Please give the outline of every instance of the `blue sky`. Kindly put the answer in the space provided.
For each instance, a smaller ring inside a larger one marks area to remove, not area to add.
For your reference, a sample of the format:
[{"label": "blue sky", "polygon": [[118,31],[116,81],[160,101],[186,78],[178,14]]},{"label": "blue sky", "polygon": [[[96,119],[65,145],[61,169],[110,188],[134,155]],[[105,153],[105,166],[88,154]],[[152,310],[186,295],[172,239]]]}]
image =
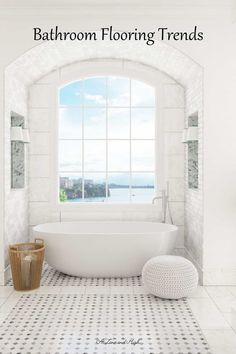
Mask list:
[{"label": "blue sky", "polygon": [[[125,183],[127,176],[123,171],[129,171],[131,165],[132,171],[154,172],[154,143],[155,131],[154,123],[155,119],[155,92],[154,88],[136,80],[120,77],[98,77],[77,81],[69,84],[60,89],[59,97],[60,111],[60,124],[59,135],[61,139],[79,139],[74,141],[60,140],[60,170],[67,171],[82,171],[82,165],[82,122],[84,118],[84,139],[105,139],[103,140],[90,140],[84,141],[84,170],[88,173],[97,171],[97,176],[93,174],[94,178],[100,178],[108,165],[111,180],[115,180],[119,183]],[[133,183],[150,184],[154,177],[154,173],[134,173]],[[130,146],[130,139],[150,139],[132,141]],[[106,136],[110,139],[106,145]],[[111,140],[113,139],[125,139],[123,140]],[[130,162],[130,150],[132,158]]]}]

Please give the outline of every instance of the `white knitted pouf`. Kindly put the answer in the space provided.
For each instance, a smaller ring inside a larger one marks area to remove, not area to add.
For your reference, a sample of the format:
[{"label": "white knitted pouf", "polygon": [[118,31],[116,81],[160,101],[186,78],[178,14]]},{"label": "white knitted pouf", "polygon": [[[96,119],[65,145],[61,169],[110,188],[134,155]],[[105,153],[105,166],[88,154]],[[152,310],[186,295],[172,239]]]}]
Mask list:
[{"label": "white knitted pouf", "polygon": [[150,293],[161,298],[173,299],[177,299],[188,296],[196,289],[198,282],[198,273],[194,265],[190,261],[185,258],[178,256],[167,255],[163,255],[152,258],[144,265],[142,273],[142,279],[145,286]]}]

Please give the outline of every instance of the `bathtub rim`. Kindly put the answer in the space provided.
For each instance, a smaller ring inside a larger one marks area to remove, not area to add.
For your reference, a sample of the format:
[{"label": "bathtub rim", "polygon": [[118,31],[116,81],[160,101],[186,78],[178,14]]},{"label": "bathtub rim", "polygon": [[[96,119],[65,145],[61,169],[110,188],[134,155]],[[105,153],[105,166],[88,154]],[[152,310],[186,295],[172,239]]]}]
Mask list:
[{"label": "bathtub rim", "polygon": [[[156,221],[114,221],[105,221],[107,220],[100,221],[96,221],[92,220],[94,221],[67,221],[49,222],[41,224],[36,225],[32,227],[33,232],[40,232],[45,234],[60,235],[75,235],[79,236],[100,235],[106,236],[113,235],[135,235],[133,236],[148,234],[157,234],[155,233],[163,234],[171,232],[175,232],[179,230],[179,226],[167,223],[163,223]],[[82,232],[74,231],[76,232],[68,231],[58,231],[40,230],[40,228],[45,227],[48,225],[57,224],[55,225],[62,224],[72,224],[74,223],[78,224],[85,223],[93,224],[100,223],[107,223],[111,224],[116,223],[138,224],[142,223],[149,224],[156,224],[165,225],[169,227],[165,230],[161,230],[143,231],[141,232],[138,230],[130,232],[119,231],[113,232],[108,232],[102,231],[104,232],[99,232],[94,230],[93,232]]]}]

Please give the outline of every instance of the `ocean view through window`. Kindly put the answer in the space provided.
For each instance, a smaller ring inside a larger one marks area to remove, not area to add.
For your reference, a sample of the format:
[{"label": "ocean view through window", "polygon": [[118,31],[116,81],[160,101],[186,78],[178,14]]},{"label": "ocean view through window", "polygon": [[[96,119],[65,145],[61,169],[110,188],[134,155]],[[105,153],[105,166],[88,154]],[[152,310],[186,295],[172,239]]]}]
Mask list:
[{"label": "ocean view through window", "polygon": [[59,89],[59,190],[59,202],[64,203],[68,202],[75,203],[87,202],[134,203],[149,203],[154,196],[155,178],[155,88],[141,81],[119,76],[98,76],[85,78],[68,84]]}]

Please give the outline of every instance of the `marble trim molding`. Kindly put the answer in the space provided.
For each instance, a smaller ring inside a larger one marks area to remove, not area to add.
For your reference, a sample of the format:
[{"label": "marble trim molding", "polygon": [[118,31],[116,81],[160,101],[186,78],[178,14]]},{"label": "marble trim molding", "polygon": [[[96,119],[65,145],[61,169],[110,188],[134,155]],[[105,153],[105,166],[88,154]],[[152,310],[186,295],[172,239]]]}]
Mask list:
[{"label": "marble trim molding", "polygon": [[12,276],[11,275],[11,268],[9,264],[4,270],[3,272],[0,272],[0,286],[2,286],[6,285],[9,280],[10,280]]},{"label": "marble trim molding", "polygon": [[204,280],[203,270],[200,265],[193,257],[189,251],[188,252],[187,248],[184,248],[185,253],[185,257],[192,262],[195,266],[198,272],[199,276],[199,284],[202,285]]},{"label": "marble trim molding", "polygon": [[203,269],[203,285],[206,286],[236,286],[236,268],[216,268],[212,269]]},{"label": "marble trim molding", "polygon": [[200,266],[198,262],[196,262],[190,252],[185,248],[184,250],[185,254],[185,257],[191,261],[194,264],[198,271],[199,275],[199,284],[205,286],[236,286],[236,267],[235,269],[231,268],[211,268],[205,269]]}]

